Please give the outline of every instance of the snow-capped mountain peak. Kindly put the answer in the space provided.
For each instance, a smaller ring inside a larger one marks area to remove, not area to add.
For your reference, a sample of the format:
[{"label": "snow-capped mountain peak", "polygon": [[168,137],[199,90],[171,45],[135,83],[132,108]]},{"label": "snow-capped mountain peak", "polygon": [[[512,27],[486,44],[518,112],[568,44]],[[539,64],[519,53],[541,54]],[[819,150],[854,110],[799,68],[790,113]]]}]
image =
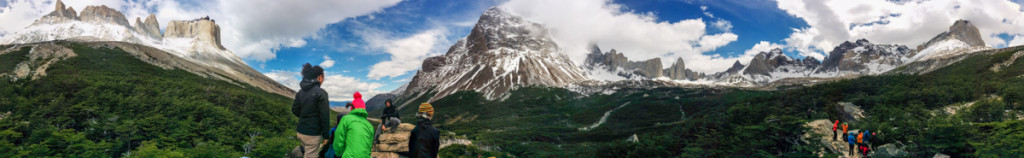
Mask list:
[{"label": "snow-capped mountain peak", "polygon": [[494,99],[519,86],[534,85],[559,86],[585,79],[583,71],[569,60],[558,45],[552,40],[546,28],[539,24],[531,22],[513,14],[498,8],[491,8],[482,15],[470,34],[453,45],[445,55],[432,57],[425,60],[423,65],[406,88],[403,94],[409,94],[432,91],[436,93],[431,100],[435,100],[462,90],[471,90],[479,92],[489,99]]}]

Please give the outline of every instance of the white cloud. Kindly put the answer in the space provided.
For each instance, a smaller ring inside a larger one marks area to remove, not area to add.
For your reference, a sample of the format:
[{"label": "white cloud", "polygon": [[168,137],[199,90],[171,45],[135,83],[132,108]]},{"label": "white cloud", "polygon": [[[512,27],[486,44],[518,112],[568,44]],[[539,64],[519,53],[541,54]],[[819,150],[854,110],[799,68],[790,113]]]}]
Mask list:
[{"label": "white cloud", "polygon": [[272,70],[272,71],[264,73],[263,74],[269,78],[274,80],[291,89],[296,91],[300,89],[299,85],[300,73],[293,71]]},{"label": "white cloud", "polygon": [[[798,51],[803,55],[811,56],[830,50],[842,42],[865,38],[874,43],[897,44],[907,45],[913,48],[925,42],[941,32],[947,31],[949,26],[959,19],[968,20],[978,27],[986,44],[990,46],[1004,46],[1008,42],[995,36],[1003,33],[1013,35],[1024,34],[1024,16],[1021,12],[1020,5],[1007,1],[994,0],[978,1],[954,0],[934,0],[926,1],[894,2],[882,0],[860,0],[856,1],[842,0],[778,0],[778,7],[790,14],[806,21],[810,27],[804,28],[798,28],[784,41],[786,47],[790,47]],[[1014,45],[1011,40],[1010,45]]]},{"label": "white cloud", "polygon": [[[363,99],[366,100],[375,95],[381,93],[378,89],[384,86],[383,84],[377,83],[364,82],[352,77],[343,76],[338,73],[330,72],[325,72],[326,76],[325,77],[324,82],[321,86],[324,90],[328,92],[330,101],[351,101],[353,98],[352,94],[357,91],[361,93],[364,97]],[[299,85],[301,77],[299,73],[294,71],[271,70],[270,72],[264,73],[264,75],[282,84],[289,88],[297,91],[301,89],[300,85]]]},{"label": "white cloud", "polygon": [[353,100],[353,93],[359,91],[363,97],[364,101],[377,94],[385,92],[376,90],[384,86],[384,84],[378,83],[364,82],[356,78],[339,75],[336,73],[326,72],[327,76],[325,76],[324,82],[321,88],[328,92],[331,101],[349,101]]},{"label": "white cloud", "polygon": [[[703,19],[692,19],[669,22],[659,22],[653,13],[637,13],[627,10],[623,5],[615,4],[608,0],[582,1],[512,0],[499,6],[509,11],[522,16],[528,20],[543,24],[550,29],[553,37],[575,63],[582,63],[585,58],[589,44],[596,43],[604,50],[616,49],[632,60],[640,61],[653,58],[672,59],[680,57],[685,60],[688,68],[703,72],[717,72],[727,69],[738,57],[726,58],[717,55],[706,55],[702,53],[713,50],[736,40],[738,36],[730,32],[718,34],[706,34],[707,25]],[[671,66],[672,62],[663,62],[663,67]],[[723,22],[720,26],[728,26]]]},{"label": "white cloud", "polygon": [[333,60],[328,56],[326,55],[322,58],[324,58],[324,61],[318,65],[326,69],[327,68],[333,67],[334,63],[335,65],[335,60]]},{"label": "white cloud", "polygon": [[727,32],[731,31],[731,30],[733,26],[730,22],[723,19],[719,19],[713,22],[712,21],[712,26],[720,30]]},{"label": "white cloud", "polygon": [[[171,20],[190,20],[205,16],[209,16],[216,21],[221,28],[222,44],[241,58],[262,61],[276,57],[274,50],[286,47],[303,47],[307,42],[302,38],[314,36],[314,33],[329,24],[338,22],[348,18],[371,14],[396,4],[401,0],[354,0],[334,1],[312,0],[290,0],[286,2],[277,0],[232,0],[190,1],[186,2],[173,0],[98,0],[94,1],[76,0],[66,0],[65,4],[81,12],[85,6],[102,4],[122,11],[132,23],[136,17],[147,17],[153,10],[162,28]],[[11,1],[0,15],[0,33],[19,31],[30,24],[36,19],[54,10],[53,1],[47,0]]]},{"label": "white cloud", "polygon": [[366,77],[376,80],[385,77],[395,77],[407,74],[411,71],[418,69],[421,65],[423,60],[432,55],[438,55],[440,51],[435,49],[446,47],[438,47],[438,43],[448,43],[439,41],[444,40],[445,31],[438,29],[434,29],[421,32],[406,38],[398,39],[380,39],[379,35],[363,35],[364,39],[370,43],[373,47],[383,49],[392,56],[390,60],[378,63],[372,66],[370,71]]}]

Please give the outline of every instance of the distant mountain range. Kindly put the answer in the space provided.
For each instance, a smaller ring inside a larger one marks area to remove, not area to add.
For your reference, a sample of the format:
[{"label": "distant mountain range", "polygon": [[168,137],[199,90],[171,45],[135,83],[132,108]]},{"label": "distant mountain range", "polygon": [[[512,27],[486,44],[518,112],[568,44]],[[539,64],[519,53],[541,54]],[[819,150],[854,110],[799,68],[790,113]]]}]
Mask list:
[{"label": "distant mountain range", "polygon": [[621,87],[725,87],[767,89],[784,85],[804,85],[844,78],[891,73],[924,73],[950,64],[949,60],[935,61],[952,57],[963,57],[974,52],[993,49],[985,46],[976,27],[967,20],[958,20],[946,31],[914,49],[903,45],[871,43],[866,39],[845,42],[828,52],[829,56],[822,60],[811,57],[796,59],[785,55],[781,49],[777,48],[767,52],[761,52],[745,64],[737,60],[727,71],[712,73],[697,72],[687,68],[682,58],[675,59],[670,67],[664,69],[660,58],[637,61],[629,60],[623,53],[613,49],[604,52],[598,45],[592,45],[584,64],[577,65],[568,60],[563,49],[553,42],[547,28],[540,24],[531,22],[499,8],[491,8],[482,15],[470,34],[453,45],[445,55],[428,58],[407,87],[396,93],[407,98],[429,97],[428,101],[433,101],[462,90],[480,91],[487,99],[499,99],[510,90],[519,87],[532,85],[567,88],[582,93],[607,93]]}]

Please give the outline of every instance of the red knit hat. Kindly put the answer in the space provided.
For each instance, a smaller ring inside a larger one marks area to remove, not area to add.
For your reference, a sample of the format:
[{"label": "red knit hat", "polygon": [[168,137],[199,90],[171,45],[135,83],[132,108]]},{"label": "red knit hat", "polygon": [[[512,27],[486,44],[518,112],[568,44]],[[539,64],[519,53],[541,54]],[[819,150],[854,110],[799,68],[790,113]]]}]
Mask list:
[{"label": "red knit hat", "polygon": [[360,93],[358,92],[353,93],[354,99],[352,102],[355,110],[356,109],[365,109],[365,104],[363,100],[360,98],[362,97]]}]

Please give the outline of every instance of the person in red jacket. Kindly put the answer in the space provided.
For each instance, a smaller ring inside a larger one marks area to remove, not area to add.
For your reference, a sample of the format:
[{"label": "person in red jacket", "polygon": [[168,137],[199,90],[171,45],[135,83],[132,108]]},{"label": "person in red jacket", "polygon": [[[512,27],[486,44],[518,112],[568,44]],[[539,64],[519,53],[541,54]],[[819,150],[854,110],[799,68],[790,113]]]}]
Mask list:
[{"label": "person in red jacket", "polygon": [[833,125],[833,129],[832,127],[833,133],[833,141],[836,141],[838,124],[840,122],[837,120],[836,119],[834,124]]}]

